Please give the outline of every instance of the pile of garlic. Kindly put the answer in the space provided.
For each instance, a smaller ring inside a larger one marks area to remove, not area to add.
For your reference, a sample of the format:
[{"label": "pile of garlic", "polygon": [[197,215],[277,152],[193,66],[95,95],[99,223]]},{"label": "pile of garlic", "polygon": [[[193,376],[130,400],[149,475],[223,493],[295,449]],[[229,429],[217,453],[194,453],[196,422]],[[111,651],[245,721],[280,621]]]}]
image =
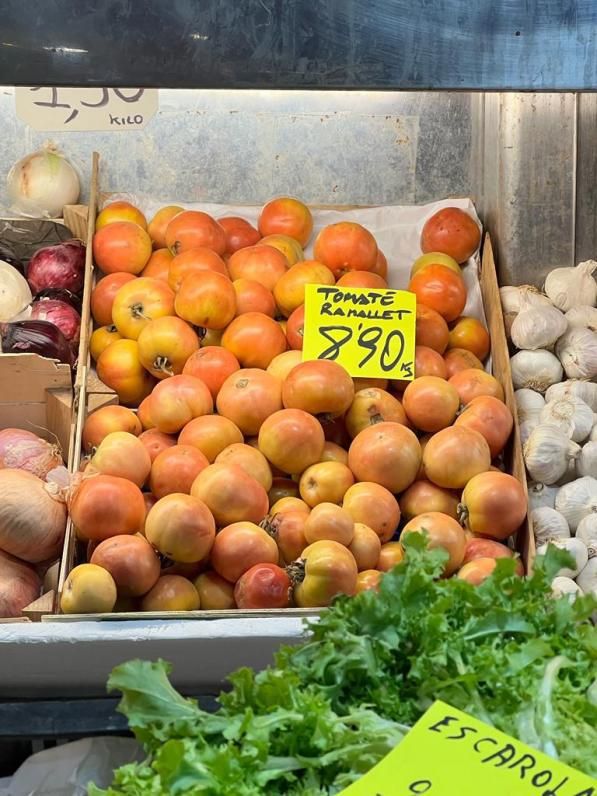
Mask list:
[{"label": "pile of garlic", "polygon": [[512,344],[517,350],[510,359],[523,452],[529,478],[530,515],[539,555],[550,542],[567,550],[574,559],[574,566],[562,570],[552,584],[554,593],[574,595],[597,591],[597,285],[593,274],[597,269],[597,261],[588,261],[571,268],[557,268],[547,276],[543,294],[532,286],[504,287],[500,290],[503,311]]}]

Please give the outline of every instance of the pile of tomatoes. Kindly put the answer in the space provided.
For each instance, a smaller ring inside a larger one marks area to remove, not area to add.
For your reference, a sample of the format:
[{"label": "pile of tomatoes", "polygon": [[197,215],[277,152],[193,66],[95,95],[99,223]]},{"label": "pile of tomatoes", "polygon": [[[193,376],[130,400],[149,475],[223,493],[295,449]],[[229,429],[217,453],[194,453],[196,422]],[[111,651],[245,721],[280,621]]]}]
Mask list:
[{"label": "pile of tomatoes", "polygon": [[[395,535],[426,531],[431,544],[449,552],[445,572],[478,583],[492,571],[497,557],[513,554],[503,542],[518,529],[526,514],[526,497],[519,481],[499,470],[499,460],[514,425],[499,382],[482,367],[490,346],[489,334],[477,319],[461,316],[468,298],[460,267],[480,244],[475,220],[459,209],[447,207],[428,220],[421,237],[422,256],[413,265],[409,287],[417,296],[416,378],[413,382],[353,379],[338,363],[325,360],[301,361],[305,285],[311,283],[371,288],[387,287],[387,263],[370,231],[348,220],[323,228],[314,241],[314,259],[305,259],[304,249],[314,229],[310,210],[296,199],[278,198],[264,205],[257,229],[241,218],[215,218],[174,206],[162,208],[148,225],[138,208],[116,201],[99,214],[93,245],[95,263],[104,274],[92,292],[92,314],[97,325],[89,345],[100,379],[118,394],[119,405],[102,407],[89,415],[84,426],[85,466],[70,501],[70,513],[80,539],[88,543],[88,563],[71,572],[69,611],[128,609],[143,610],[327,607],[334,596],[377,587],[381,574],[403,559],[403,547]],[[76,587],[77,569],[85,587]]]}]

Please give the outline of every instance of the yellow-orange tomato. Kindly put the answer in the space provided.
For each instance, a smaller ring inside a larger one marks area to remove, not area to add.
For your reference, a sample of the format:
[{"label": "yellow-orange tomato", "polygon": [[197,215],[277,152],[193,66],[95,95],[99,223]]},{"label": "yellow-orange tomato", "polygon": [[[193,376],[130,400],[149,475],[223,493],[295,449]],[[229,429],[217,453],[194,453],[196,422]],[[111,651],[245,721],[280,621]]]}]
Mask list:
[{"label": "yellow-orange tomato", "polygon": [[276,303],[273,294],[258,281],[241,278],[234,281],[233,285],[236,295],[236,315],[240,315],[248,312],[258,312],[267,315],[273,319],[276,314]]},{"label": "yellow-orange tomato", "polygon": [[[291,511],[301,511],[308,515],[310,509],[304,501],[297,497],[292,495],[288,495],[285,497],[279,498],[275,503],[271,503],[270,512],[273,515],[280,514]],[[296,494],[298,495],[298,490]]]},{"label": "yellow-orange tomato", "polygon": [[311,236],[313,228],[313,220],[309,208],[299,200],[289,197],[280,197],[267,202],[260,213],[258,224],[259,230],[262,236],[273,234],[284,234],[298,241],[303,248],[308,242]]},{"label": "yellow-orange tomato", "polygon": [[169,267],[167,281],[172,290],[176,292],[179,290],[183,280],[190,275],[198,274],[208,271],[218,273],[224,276],[228,277],[228,271],[225,262],[217,253],[206,247],[197,247],[185,251],[172,257]]},{"label": "yellow-orange tomato", "polygon": [[484,325],[476,318],[463,316],[457,319],[450,331],[448,349],[454,348],[463,349],[470,351],[480,360],[484,360],[489,353],[490,347],[490,337],[488,332]]},{"label": "yellow-orange tomato", "polygon": [[105,436],[93,454],[90,464],[95,469],[104,474],[128,479],[140,487],[144,485],[151,470],[151,460],[146,448],[136,435],[123,431],[115,431]]},{"label": "yellow-orange tomato", "polygon": [[320,460],[322,462],[338,462],[347,465],[348,463],[348,451],[336,443],[328,440],[326,440]]},{"label": "yellow-orange tomato", "polygon": [[341,415],[350,408],[354,397],[354,383],[344,368],[331,360],[314,360],[304,362],[296,366],[287,377],[282,386],[282,399],[285,407],[301,409],[314,415],[326,415],[329,419]]},{"label": "yellow-orange tomato", "polygon": [[87,452],[92,452],[108,434],[117,431],[125,431],[138,436],[142,433],[141,424],[134,412],[124,407],[117,405],[110,405],[101,407],[88,415],[84,423],[82,439],[84,448]]},{"label": "yellow-orange tomato", "polygon": [[331,540],[347,546],[352,542],[355,524],[349,512],[337,505],[329,502],[316,504],[305,521],[304,532],[306,540],[310,544],[317,541],[326,540]]},{"label": "yellow-orange tomato", "polygon": [[232,421],[221,415],[211,414],[194,418],[184,426],[178,438],[179,444],[193,446],[203,453],[210,463],[214,462],[219,453],[231,445],[243,442],[243,436],[240,430]]},{"label": "yellow-orange tomato", "polygon": [[336,595],[343,594],[350,596],[355,595],[358,571],[354,556],[345,546],[333,541],[316,541],[307,547],[301,554],[301,559],[304,563],[304,579],[294,587],[294,599],[298,607],[327,607]]},{"label": "yellow-orange tomato", "polygon": [[347,465],[339,462],[329,461],[331,462],[319,462],[310,466],[302,473],[299,484],[301,498],[312,507],[324,502],[331,503],[341,503],[345,493],[354,483],[354,477]]},{"label": "yellow-orange tomato", "polygon": [[286,271],[288,267],[288,262],[285,256],[274,247],[261,243],[254,246],[241,249],[232,254],[228,261],[228,267],[231,279],[235,280],[243,278],[258,281],[269,290],[273,291],[277,282]]},{"label": "yellow-orange tomato", "polygon": [[483,370],[475,368],[460,371],[450,378],[448,383],[456,389],[459,395],[461,403],[465,406],[475,398],[482,396],[492,396],[504,402],[504,392],[502,386],[496,378]]},{"label": "yellow-orange tomato", "polygon": [[161,575],[153,588],[141,599],[141,611],[146,612],[194,611],[200,608],[199,596],[193,584],[186,578],[180,575],[172,574]]},{"label": "yellow-orange tomato", "polygon": [[271,374],[283,382],[294,367],[302,362],[302,352],[294,350],[288,350],[274,357],[267,368],[267,372]]},{"label": "yellow-orange tomato", "polygon": [[184,277],[176,296],[174,304],[177,315],[196,326],[217,329],[224,329],[234,317],[236,310],[236,294],[229,278],[219,273],[208,271],[204,271]]},{"label": "yellow-orange tomato", "polygon": [[500,400],[491,396],[479,396],[468,403],[453,425],[470,428],[481,433],[488,443],[492,459],[496,458],[503,450],[507,442],[513,427],[513,416],[507,406]]},{"label": "yellow-orange tomato", "polygon": [[395,494],[401,492],[415,480],[421,463],[421,447],[414,433],[403,425],[393,422],[383,422],[366,428],[356,436],[349,448],[349,466],[358,481],[372,481],[385,487]]},{"label": "yellow-orange tomato", "polygon": [[278,307],[284,316],[289,317],[295,309],[303,304],[305,300],[305,289],[308,284],[334,285],[335,279],[330,269],[321,263],[314,260],[309,260],[296,263],[277,280],[274,290],[274,296]]},{"label": "yellow-orange tomato", "polygon": [[458,521],[447,515],[439,512],[431,512],[417,516],[409,521],[402,530],[401,539],[405,538],[410,533],[428,533],[428,545],[430,549],[440,548],[446,551],[449,557],[444,567],[444,574],[451,575],[459,569],[464,559],[466,544],[466,538],[463,530]]},{"label": "yellow-orange tomato", "polygon": [[271,468],[265,456],[256,448],[243,443],[233,443],[221,451],[215,458],[215,463],[232,463],[237,465],[249,475],[260,483],[267,492],[271,489],[273,480]]},{"label": "yellow-orange tomato", "polygon": [[150,321],[142,330],[138,338],[139,358],[144,367],[156,378],[163,379],[173,375],[182,373],[185,364],[191,355],[199,349],[199,340],[195,332],[186,322],[175,316],[166,316]]},{"label": "yellow-orange tomato", "polygon": [[283,472],[295,474],[301,473],[309,466],[319,461],[323,450],[325,438],[321,424],[311,415],[304,411],[297,409],[284,409],[267,416],[264,420],[259,431],[258,445],[260,450],[272,464]]},{"label": "yellow-orange tomato", "polygon": [[449,379],[457,373],[464,370],[471,369],[475,369],[484,370],[483,364],[472,352],[464,349],[456,348],[451,348],[444,354],[444,360],[446,368],[446,377]]},{"label": "yellow-orange tomato", "polygon": [[233,372],[224,382],[218,394],[216,403],[218,413],[232,421],[239,428],[243,434],[253,435],[258,433],[264,421],[274,413],[281,409],[281,385],[278,379],[260,368],[248,368]]},{"label": "yellow-orange tomato", "polygon": [[173,256],[167,248],[154,250],[147,264],[141,273],[141,276],[152,278],[159,279],[167,283],[170,265]]},{"label": "yellow-orange tomato", "polygon": [[211,394],[206,386],[200,379],[185,375],[175,375],[158,383],[153,390],[151,397],[151,418],[156,428],[164,433],[172,434],[181,431],[187,423],[196,417],[213,413],[213,402]]},{"label": "yellow-orange tomato", "polygon": [[429,252],[418,257],[413,264],[411,268],[410,275],[411,278],[419,271],[432,264],[439,265],[444,265],[460,275],[462,274],[461,268],[458,262],[452,257],[441,252]]},{"label": "yellow-orange tomato", "polygon": [[215,539],[215,522],[207,506],[200,500],[187,494],[179,493],[172,493],[159,499],[149,511],[145,525],[145,537],[161,554],[174,561],[185,563],[193,563],[201,560],[209,554]]},{"label": "yellow-orange tomato", "polygon": [[118,221],[106,225],[97,231],[93,238],[93,254],[96,265],[105,273],[126,272],[134,274],[138,274],[143,270],[150,258],[152,251],[151,239],[145,230],[136,223],[125,221]]},{"label": "yellow-orange tomato", "polygon": [[239,465],[230,463],[214,463],[202,470],[192,485],[191,494],[206,502],[215,519],[219,528],[231,523],[244,521],[258,523],[266,516],[269,506],[267,493],[261,484],[245,472]]},{"label": "yellow-orange tomato", "polygon": [[459,493],[442,488],[424,479],[416,480],[400,497],[399,504],[403,518],[408,521],[418,515],[433,512],[440,512],[456,519],[458,518]]},{"label": "yellow-orange tomato", "polygon": [[133,222],[145,230],[147,227],[146,219],[143,213],[129,202],[119,200],[107,204],[97,216],[95,226],[96,231],[109,224],[120,221]]},{"label": "yellow-orange tomato", "polygon": [[392,493],[384,487],[376,483],[363,481],[355,484],[349,488],[345,494],[342,506],[352,515],[354,521],[368,525],[376,532],[382,542],[386,542],[391,539],[398,526],[401,514],[398,502]]},{"label": "yellow-orange tomato", "polygon": [[201,471],[207,467],[209,463],[207,459],[200,450],[193,446],[181,444],[175,444],[166,448],[159,453],[152,463],[149,484],[151,492],[158,498],[162,498],[170,494],[177,493],[189,494],[194,481]]},{"label": "yellow-orange tomato", "polygon": [[137,417],[141,424],[143,429],[146,430],[155,429],[155,425],[151,417],[151,394],[142,400],[137,409]]},{"label": "yellow-orange tomato", "polygon": [[383,574],[381,571],[374,569],[369,569],[358,573],[356,591],[357,594],[369,590],[378,591],[380,582]]},{"label": "yellow-orange tomato", "polygon": [[267,368],[275,356],[285,351],[287,346],[286,338],[282,330],[275,320],[260,312],[248,312],[235,318],[229,324],[222,336],[222,346],[235,355],[243,368]]},{"label": "yellow-orange tomato", "polygon": [[359,572],[372,569],[377,566],[381,552],[381,542],[375,531],[368,526],[362,523],[354,523],[354,532],[352,540],[348,547],[355,559]]},{"label": "yellow-orange tomato", "polygon": [[260,241],[261,244],[269,246],[277,250],[286,258],[288,267],[300,262],[304,260],[304,252],[302,247],[295,239],[283,234],[274,234],[263,237]]},{"label": "yellow-orange tomato", "polygon": [[486,440],[481,434],[474,430],[460,426],[453,426],[442,430],[432,436],[426,444],[423,454],[423,463],[426,478],[438,486],[450,489],[463,489],[470,479],[478,474],[489,470],[491,463],[490,450]]},{"label": "yellow-orange tomato", "polygon": [[348,433],[353,438],[365,428],[383,421],[387,421],[406,424],[406,414],[399,400],[384,390],[375,388],[368,388],[357,391],[344,419]]},{"label": "yellow-orange tomato", "polygon": [[141,331],[150,321],[161,317],[174,315],[174,294],[162,280],[141,277],[123,285],[115,295],[112,307],[112,315],[114,324],[122,336],[128,339],[137,340]]},{"label": "yellow-orange tomato", "polygon": [[175,215],[166,226],[165,237],[166,246],[175,254],[179,254],[189,249],[200,247],[206,247],[221,255],[226,251],[226,233],[212,217],[202,211],[184,211]]},{"label": "yellow-orange tomato", "polygon": [[381,572],[386,572],[391,571],[394,567],[402,562],[404,558],[404,549],[399,541],[390,541],[381,545],[380,555],[378,560],[377,567]]},{"label": "yellow-orange tomato", "polygon": [[184,208],[176,205],[169,205],[161,208],[157,211],[149,223],[147,229],[149,235],[156,249],[162,249],[167,247],[165,234],[167,226],[173,218],[184,210]]},{"label": "yellow-orange tomato", "polygon": [[101,381],[118,395],[120,403],[126,406],[138,406],[144,398],[150,394],[155,383],[154,379],[143,367],[139,359],[138,345],[135,340],[121,339],[110,344],[102,353],[97,362],[97,372]]},{"label": "yellow-orange tomato", "polygon": [[427,432],[436,432],[452,424],[456,416],[460,403],[458,391],[445,380],[434,376],[426,376],[416,379],[407,386],[403,396],[403,407],[409,420],[417,429]]},{"label": "yellow-orange tomato", "polygon": [[463,516],[467,526],[473,533],[482,534],[495,540],[502,541],[519,529],[526,515],[527,509],[527,499],[524,486],[515,478],[508,474],[494,471],[481,473],[470,479],[462,493]]},{"label": "yellow-orange tomato", "polygon": [[342,221],[325,227],[319,233],[314,244],[314,255],[317,260],[325,264],[334,274],[338,278],[345,272],[354,270],[367,271],[372,271],[376,265],[378,248],[374,236],[360,224],[354,222]]},{"label": "yellow-orange tomato", "polygon": [[213,571],[208,571],[199,575],[194,581],[194,585],[199,595],[201,610],[227,610],[236,608],[236,602],[234,598],[234,585],[230,583]]},{"label": "yellow-orange tomato", "polygon": [[97,361],[102,352],[112,343],[123,338],[114,325],[98,327],[92,334],[89,341],[89,350],[92,358]]},{"label": "yellow-orange tomato", "polygon": [[460,263],[465,262],[478,248],[480,241],[480,230],[473,218],[464,210],[454,207],[445,207],[436,212],[425,222],[421,234],[421,248],[424,253],[440,251],[451,256]]}]

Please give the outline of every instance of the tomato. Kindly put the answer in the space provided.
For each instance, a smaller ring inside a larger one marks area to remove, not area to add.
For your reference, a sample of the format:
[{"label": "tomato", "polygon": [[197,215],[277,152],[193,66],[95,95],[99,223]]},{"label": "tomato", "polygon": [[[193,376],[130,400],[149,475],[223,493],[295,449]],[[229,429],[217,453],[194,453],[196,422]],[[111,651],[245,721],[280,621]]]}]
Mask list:
[{"label": "tomato", "polygon": [[342,506],[350,513],[355,523],[365,524],[372,528],[377,534],[382,542],[386,542],[390,540],[398,527],[400,519],[400,508],[397,500],[389,490],[379,484],[372,482],[361,481],[350,487],[345,494]]},{"label": "tomato", "polygon": [[474,399],[464,407],[464,409],[457,419],[454,425],[469,428],[481,433],[488,443],[492,459],[496,458],[503,450],[510,436],[513,426],[513,419],[512,414],[506,405],[501,401],[491,396],[481,396]]},{"label": "tomato", "polygon": [[199,609],[200,605],[199,595],[191,582],[184,577],[173,574],[167,574],[160,577],[154,586],[143,598],[141,602],[141,611],[148,612],[193,611]]},{"label": "tomato", "polygon": [[453,207],[446,207],[436,212],[425,222],[421,234],[421,248],[423,252],[439,251],[451,256],[460,263],[464,262],[473,255],[479,246],[480,240],[480,229],[472,217],[466,211]]},{"label": "tomato", "polygon": [[355,392],[365,389],[372,388],[384,390],[388,391],[389,379],[376,379],[370,378],[354,377],[353,380]]},{"label": "tomato", "polygon": [[284,273],[277,282],[274,289],[274,295],[277,305],[284,316],[289,317],[305,300],[305,288],[309,284],[335,285],[335,278],[331,271],[324,265],[314,260],[308,260],[297,263]]},{"label": "tomato", "polygon": [[227,610],[237,608],[234,596],[234,586],[216,573],[212,571],[208,571],[199,575],[193,583],[199,595],[201,608],[203,610]]},{"label": "tomato", "polygon": [[190,356],[183,367],[183,374],[194,376],[201,379],[207,386],[215,400],[224,382],[231,374],[240,369],[240,364],[232,353],[218,346],[208,346],[201,348]]},{"label": "tomato", "polygon": [[404,558],[404,549],[399,541],[390,541],[381,545],[380,553],[377,565],[378,569],[382,572],[386,572],[390,571],[396,566],[402,562]]},{"label": "tomato", "polygon": [[[443,379],[447,379],[447,371],[445,362],[442,356],[436,351],[425,346],[417,346],[415,348],[415,378],[417,379],[426,376],[431,376]],[[404,380],[394,380],[392,383],[392,389],[399,393],[404,391],[411,382]]]},{"label": "tomato", "polygon": [[471,352],[465,349],[451,348],[444,354],[444,359],[447,373],[446,377],[449,379],[457,373],[463,370],[472,369],[484,370],[483,363]]},{"label": "tomato", "polygon": [[456,574],[457,578],[467,582],[474,586],[478,586],[488,578],[495,570],[497,563],[496,559],[488,557],[481,557],[465,564],[460,568]]},{"label": "tomato", "polygon": [[188,563],[200,561],[210,553],[215,539],[215,522],[207,506],[200,500],[189,495],[175,492],[162,497],[150,510],[145,525],[145,535],[148,541],[164,556],[174,561]]},{"label": "tomato", "polygon": [[249,521],[239,521],[231,524],[221,530],[217,535],[211,553],[211,561],[213,569],[222,577],[232,583],[236,583],[244,573],[257,564],[278,564],[279,554],[277,546],[273,539],[259,526]]},{"label": "tomato", "polygon": [[230,463],[214,463],[203,469],[192,485],[191,494],[203,500],[211,510],[219,527],[242,521],[259,523],[268,512],[269,503],[266,491],[260,483],[245,472],[239,465]]},{"label": "tomato", "polygon": [[276,314],[276,304],[273,294],[260,283],[254,280],[244,279],[238,279],[233,282],[233,286],[236,296],[236,316],[250,312],[258,312],[268,316],[274,318]]},{"label": "tomato", "polygon": [[219,453],[230,445],[243,442],[243,436],[240,430],[232,421],[225,417],[213,414],[195,418],[185,425],[180,434],[177,442],[181,445],[190,445],[200,450],[211,464]]},{"label": "tomato", "polygon": [[476,318],[463,316],[459,318],[451,328],[449,336],[449,348],[455,348],[468,350],[481,360],[485,359],[489,353],[490,349],[490,339],[488,331],[482,323]]},{"label": "tomato", "polygon": [[369,590],[378,591],[381,578],[383,573],[378,570],[373,569],[369,569],[358,573],[356,591],[357,594]]},{"label": "tomato", "polygon": [[356,584],[358,571],[354,557],[345,546],[333,541],[316,541],[303,551],[301,557],[304,567],[304,578],[294,586],[294,599],[298,607],[326,607],[330,605],[334,597],[339,594],[345,594],[352,597],[356,592]]},{"label": "tomato", "polygon": [[258,449],[243,443],[233,443],[227,447],[216,456],[215,463],[231,463],[236,464],[240,467],[249,475],[259,482],[268,493],[271,488],[273,479],[270,466],[266,458]]},{"label": "tomato", "polygon": [[467,293],[463,278],[444,265],[429,265],[411,278],[408,289],[416,294],[417,302],[435,310],[447,321],[452,321],[460,316],[466,304]]},{"label": "tomato", "polygon": [[253,435],[258,433],[264,421],[282,407],[281,392],[281,384],[278,379],[265,371],[258,368],[249,368],[236,371],[227,378],[220,389],[216,403],[218,413],[232,421],[246,435]]},{"label": "tomato", "polygon": [[151,469],[151,459],[143,443],[133,434],[123,431],[116,431],[106,435],[95,451],[91,460],[91,466],[101,473],[128,479],[140,487],[145,483]]},{"label": "tomato", "polygon": [[222,336],[222,346],[234,354],[243,368],[267,368],[273,358],[286,350],[286,338],[280,326],[271,318],[259,312],[249,312],[235,318],[229,325]]},{"label": "tomato", "polygon": [[273,465],[283,472],[295,474],[302,473],[306,468],[320,460],[323,451],[325,439],[323,430],[316,418],[304,411],[296,409],[284,409],[273,413],[264,420],[259,431],[258,443],[259,449]]},{"label": "tomato", "polygon": [[153,422],[151,415],[151,394],[141,401],[137,410],[137,417],[141,424],[144,430],[148,430],[155,429],[155,425]]},{"label": "tomato", "polygon": [[372,271],[377,261],[377,246],[374,236],[360,224],[346,221],[342,221],[325,227],[319,233],[314,244],[314,253],[315,259],[325,264],[334,274],[337,278],[347,271],[359,270],[364,271]]},{"label": "tomato", "polygon": [[336,283],[339,287],[354,287],[380,289],[385,289],[389,286],[384,278],[370,271],[350,271],[341,276]]},{"label": "tomato", "polygon": [[152,245],[150,237],[144,229],[135,223],[126,221],[111,223],[101,228],[94,234],[92,244],[94,261],[98,268],[107,275],[118,272],[127,272],[133,274],[138,274],[144,269],[152,253]]},{"label": "tomato", "polygon": [[142,425],[133,411],[118,405],[110,405],[101,407],[88,415],[83,426],[82,439],[84,450],[89,453],[94,451],[108,434],[117,431],[124,431],[139,436],[142,431]]},{"label": "tomato", "polygon": [[383,422],[366,428],[356,436],[349,448],[349,466],[358,481],[372,481],[385,487],[394,493],[401,492],[415,480],[421,463],[421,448],[415,434],[403,425],[392,422]]},{"label": "tomato", "polygon": [[454,426],[438,432],[427,442],[423,455],[423,461],[426,478],[438,486],[449,489],[460,489],[466,486],[469,480],[478,474],[487,471],[491,465],[490,449],[484,437],[476,431],[460,426]]},{"label": "tomato", "polygon": [[206,271],[219,274],[228,278],[228,270],[224,261],[220,256],[210,249],[205,247],[197,247],[185,251],[173,257],[169,266],[167,282],[174,292],[179,292],[182,282],[189,276],[203,275]]},{"label": "tomato", "polygon": [[157,379],[163,379],[173,375],[182,373],[184,366],[191,355],[199,349],[199,339],[191,327],[184,321],[174,316],[166,316],[150,321],[142,330],[138,338],[139,359],[144,367]]},{"label": "tomato", "polygon": [[332,463],[337,462],[346,465],[348,464],[348,451],[336,443],[326,440],[324,444],[324,448],[319,462],[328,462]]},{"label": "tomato", "polygon": [[462,404],[466,405],[471,402],[474,398],[482,396],[492,396],[504,402],[504,392],[502,386],[496,378],[487,372],[475,368],[459,371],[449,379],[449,383],[457,390]]},{"label": "tomato", "polygon": [[347,546],[351,543],[354,533],[354,521],[348,511],[333,503],[323,502],[314,506],[307,518],[305,524],[304,533],[308,543],[324,540],[332,540]]},{"label": "tomato", "polygon": [[444,379],[432,376],[424,376],[415,380],[408,385],[403,396],[403,407],[409,420],[417,429],[427,432],[436,432],[452,424],[456,416],[460,403],[458,392]]},{"label": "tomato", "polygon": [[335,503],[341,503],[347,489],[354,484],[354,477],[347,465],[339,462],[333,461],[329,462],[319,462],[312,465],[305,470],[301,476],[299,484],[301,498],[312,507],[324,502]]},{"label": "tomato", "polygon": [[382,251],[378,248],[375,266],[371,269],[371,273],[376,274],[386,280],[388,276],[388,266],[387,259]]},{"label": "tomato", "polygon": [[313,221],[311,213],[308,207],[297,199],[289,197],[279,197],[266,203],[259,216],[258,225],[261,235],[282,234],[297,240],[300,245],[304,247],[308,242],[311,236],[313,228]]},{"label": "tomato", "polygon": [[[272,479],[272,485],[268,491],[268,497],[271,511],[272,506],[279,504],[284,498],[291,497],[298,498],[299,494],[299,490],[297,482],[291,478],[277,476]],[[299,499],[298,503],[306,505],[303,501]]]},{"label": "tomato", "polygon": [[499,541],[503,540],[518,530],[527,513],[527,501],[525,489],[521,483],[511,475],[493,471],[479,474],[469,480],[462,494],[463,516],[467,527],[474,533],[490,537]]},{"label": "tomato", "polygon": [[176,295],[174,305],[177,314],[183,319],[196,326],[217,329],[224,329],[234,317],[236,312],[236,295],[230,279],[222,274],[210,271],[204,271],[189,275],[184,278]]},{"label": "tomato", "polygon": [[166,248],[154,250],[141,275],[143,277],[159,279],[167,283],[170,265],[174,255]]},{"label": "tomato", "polygon": [[134,274],[122,272],[118,272],[102,277],[91,292],[91,309],[92,315],[96,323],[100,326],[108,326],[112,324],[112,306],[116,294],[123,285],[135,279]]},{"label": "tomato", "polygon": [[171,434],[179,432],[193,418],[213,413],[213,401],[210,393],[204,382],[194,376],[176,375],[159,382],[153,390],[151,400],[151,416],[156,428],[162,432]]},{"label": "tomato", "polygon": [[242,218],[233,216],[219,218],[218,223],[224,230],[226,234],[226,254],[232,254],[237,250],[257,244],[261,237],[260,233],[249,222]]},{"label": "tomato", "polygon": [[328,418],[332,418],[341,415],[349,409],[354,398],[354,383],[343,367],[330,360],[314,360],[301,363],[290,372],[282,386],[282,398],[285,408],[301,409],[314,415],[322,415]]},{"label": "tomato", "polygon": [[446,266],[461,276],[461,269],[459,263],[452,257],[446,254],[439,252],[429,252],[418,257],[411,268],[410,275],[411,278],[418,272],[429,265],[433,264]]},{"label": "tomato", "polygon": [[145,230],[147,227],[147,222],[144,214],[129,202],[128,201],[114,201],[106,205],[97,216],[95,226],[96,231],[114,222],[128,221],[136,224]]},{"label": "tomato", "polygon": [[118,535],[105,540],[95,547],[94,551],[90,558],[90,563],[100,566],[109,571],[116,584],[119,596],[138,597],[148,592],[156,583],[160,575],[160,561],[151,545],[142,537],[135,535]]},{"label": "tomato", "polygon": [[300,244],[292,237],[282,234],[273,234],[265,236],[261,239],[260,244],[269,246],[277,250],[286,258],[287,266],[291,266],[305,259],[304,251]]},{"label": "tomato", "polygon": [[153,388],[154,380],[144,368],[139,360],[138,345],[135,340],[121,339],[110,344],[102,353],[97,362],[97,374],[101,381],[118,395],[120,403],[129,406],[138,406],[144,398],[150,394]]},{"label": "tomato", "polygon": [[439,512],[429,512],[418,516],[409,521],[404,527],[401,534],[401,540],[410,533],[426,533],[428,537],[428,548],[433,549],[439,548],[446,551],[449,557],[444,566],[444,574],[449,576],[459,569],[463,562],[466,545],[466,538],[463,530],[457,520]]},{"label": "tomato", "polygon": [[113,342],[117,340],[123,339],[114,325],[110,325],[97,328],[92,334],[89,341],[89,350],[92,358],[97,361],[102,352]]},{"label": "tomato", "polygon": [[273,291],[278,280],[287,272],[288,262],[285,256],[274,247],[261,243],[257,245],[241,249],[232,254],[228,262],[228,267],[231,279],[235,280],[243,278],[259,282],[268,290]]},{"label": "tomato", "polygon": [[[271,507],[270,512],[272,515],[293,510],[301,511],[307,514],[310,512],[310,507],[301,499],[292,495],[288,495],[279,499],[274,503],[270,500]],[[289,481],[296,484],[292,479],[286,479]]]},{"label": "tomato", "polygon": [[160,317],[174,315],[174,294],[163,281],[156,279],[141,277],[122,286],[115,295],[112,310],[113,322],[122,336],[133,340],[137,340],[141,331],[150,321]]},{"label": "tomato", "polygon": [[76,486],[69,500],[69,514],[79,534],[86,540],[99,541],[121,534],[134,534],[142,531],[145,523],[145,504],[141,490],[129,480],[113,476],[100,474],[85,478]]},{"label": "tomato", "polygon": [[399,400],[384,390],[375,388],[367,388],[356,392],[353,400],[344,418],[347,430],[351,438],[356,437],[358,433],[369,426],[385,421],[406,424],[406,414]]},{"label": "tomato", "polygon": [[302,355],[300,351],[292,350],[288,350],[276,356],[270,363],[267,368],[267,372],[276,377],[280,382],[284,381],[290,372],[294,367],[302,362]]},{"label": "tomato", "polygon": [[161,452],[175,445],[176,445],[176,438],[172,436],[163,433],[154,428],[141,432],[139,438],[148,453],[152,463]]},{"label": "tomato", "polygon": [[417,301],[416,314],[416,345],[431,348],[441,354],[446,350],[449,340],[449,330],[446,322],[440,314],[434,310]]},{"label": "tomato", "polygon": [[480,558],[491,558],[496,559],[505,557],[510,558],[514,557],[513,551],[504,544],[493,540],[480,537],[474,537],[467,542],[463,565]]},{"label": "tomato", "polygon": [[377,566],[381,550],[381,542],[378,535],[373,529],[366,525],[361,523],[354,523],[354,532],[352,540],[348,547],[355,559],[359,572],[372,569]]},{"label": "tomato", "polygon": [[262,521],[261,525],[274,540],[277,545],[283,561],[289,564],[298,559],[308,544],[305,534],[305,525],[310,512],[307,506],[307,509],[290,509],[278,512],[272,512]]},{"label": "tomato", "polygon": [[421,514],[432,512],[440,512],[458,520],[459,493],[442,488],[424,479],[415,481],[401,496],[399,502],[402,516],[407,521]]},{"label": "tomato", "polygon": [[192,446],[179,443],[168,447],[156,456],[151,466],[151,473],[149,479],[149,486],[152,493],[159,499],[173,493],[181,493],[190,494],[192,485],[199,473],[209,465],[209,461],[199,449]]},{"label": "tomato", "polygon": [[168,224],[173,218],[184,210],[184,208],[176,205],[169,205],[161,208],[157,211],[149,223],[147,230],[153,243],[155,249],[162,249],[167,247],[165,234]]},{"label": "tomato", "polygon": [[288,344],[292,349],[301,351],[303,347],[305,308],[303,304],[295,310],[293,312],[288,319],[286,334]]},{"label": "tomato", "polygon": [[234,594],[237,607],[241,609],[269,609],[290,607],[291,582],[285,570],[275,564],[267,563],[261,563],[255,565],[242,575],[235,585]]},{"label": "tomato", "polygon": [[182,212],[174,216],[166,226],[165,237],[166,246],[176,255],[193,248],[204,247],[211,249],[219,255],[223,255],[227,245],[226,234],[222,227],[210,216],[204,212],[191,210]]}]

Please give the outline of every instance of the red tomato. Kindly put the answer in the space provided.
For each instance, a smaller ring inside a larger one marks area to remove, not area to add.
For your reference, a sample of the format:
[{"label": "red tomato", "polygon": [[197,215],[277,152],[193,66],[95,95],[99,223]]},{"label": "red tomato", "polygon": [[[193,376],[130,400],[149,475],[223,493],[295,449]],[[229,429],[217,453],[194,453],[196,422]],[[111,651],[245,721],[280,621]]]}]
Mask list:
[{"label": "red tomato", "polygon": [[234,596],[238,609],[260,609],[285,608],[290,605],[291,582],[285,570],[275,564],[267,563],[261,563],[255,565],[242,575],[235,585]]}]

